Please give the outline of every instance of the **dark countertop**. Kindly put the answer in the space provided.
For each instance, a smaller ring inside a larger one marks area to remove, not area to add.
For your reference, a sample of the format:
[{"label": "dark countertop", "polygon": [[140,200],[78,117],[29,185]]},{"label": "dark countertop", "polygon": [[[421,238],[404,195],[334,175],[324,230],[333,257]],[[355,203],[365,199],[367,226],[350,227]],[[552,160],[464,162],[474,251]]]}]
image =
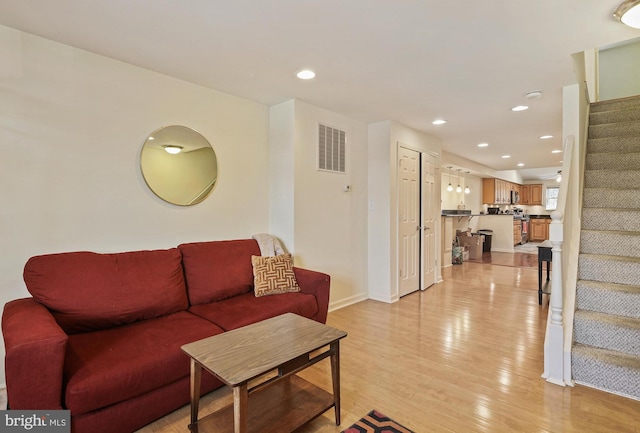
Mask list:
[{"label": "dark countertop", "polygon": [[527,215],[532,219],[551,219],[551,216],[549,215]]}]

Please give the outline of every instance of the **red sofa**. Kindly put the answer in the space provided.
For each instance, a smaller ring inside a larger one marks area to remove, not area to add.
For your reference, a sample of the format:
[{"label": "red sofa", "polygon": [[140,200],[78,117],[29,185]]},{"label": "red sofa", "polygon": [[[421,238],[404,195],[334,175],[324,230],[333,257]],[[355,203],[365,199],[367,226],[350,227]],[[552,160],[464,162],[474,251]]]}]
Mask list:
[{"label": "red sofa", "polygon": [[[25,266],[24,279],[32,298],[16,299],[5,304],[2,320],[2,328],[6,352],[5,366],[8,402],[11,409],[67,409],[71,411],[72,433],[108,433],[131,432],[189,402],[189,358],[179,349],[183,344],[281,314],[291,312],[325,323],[327,314],[330,278],[326,274],[298,268],[293,268],[301,292],[256,297],[253,292],[252,255],[261,255],[255,239],[181,244],[173,249],[102,254],[87,252],[74,252],[31,257]],[[202,394],[223,385],[210,375],[203,374]]]}]

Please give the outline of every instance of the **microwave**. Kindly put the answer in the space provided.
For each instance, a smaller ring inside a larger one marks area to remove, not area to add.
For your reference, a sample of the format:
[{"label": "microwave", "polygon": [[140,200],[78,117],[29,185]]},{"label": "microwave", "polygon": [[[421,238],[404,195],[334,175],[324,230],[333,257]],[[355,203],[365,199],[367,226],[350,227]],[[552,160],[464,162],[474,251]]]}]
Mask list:
[{"label": "microwave", "polygon": [[511,191],[511,204],[519,204],[520,202],[520,195],[518,191]]}]

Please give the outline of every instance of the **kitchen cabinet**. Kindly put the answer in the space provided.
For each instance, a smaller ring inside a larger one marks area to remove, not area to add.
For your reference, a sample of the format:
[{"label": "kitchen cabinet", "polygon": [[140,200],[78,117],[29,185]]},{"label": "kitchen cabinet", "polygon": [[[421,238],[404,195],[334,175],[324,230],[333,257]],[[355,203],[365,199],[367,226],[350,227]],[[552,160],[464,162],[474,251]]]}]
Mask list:
[{"label": "kitchen cabinet", "polygon": [[548,218],[530,218],[530,240],[533,242],[541,242],[548,239],[549,235],[549,225],[552,219]]},{"label": "kitchen cabinet", "polygon": [[530,184],[529,187],[530,196],[529,199],[529,205],[542,205],[542,195],[543,185],[541,184]]},{"label": "kitchen cabinet", "polygon": [[521,186],[520,197],[520,204],[523,205],[529,205],[530,203],[530,185],[523,185]]},{"label": "kitchen cabinet", "polygon": [[522,221],[520,220],[514,220],[513,223],[513,238],[514,246],[520,244],[522,241]]},{"label": "kitchen cabinet", "polygon": [[510,204],[511,194],[511,187],[512,183],[500,179],[490,178],[483,178],[483,204]]}]

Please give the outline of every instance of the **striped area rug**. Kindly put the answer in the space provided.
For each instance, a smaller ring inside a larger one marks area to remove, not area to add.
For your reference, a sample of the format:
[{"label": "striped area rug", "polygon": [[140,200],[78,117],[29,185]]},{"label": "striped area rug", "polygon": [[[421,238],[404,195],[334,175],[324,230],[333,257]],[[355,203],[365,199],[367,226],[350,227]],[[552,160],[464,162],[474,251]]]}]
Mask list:
[{"label": "striped area rug", "polygon": [[414,433],[414,432],[401,425],[377,411],[373,410],[364,417],[347,429],[342,431],[342,433]]}]

